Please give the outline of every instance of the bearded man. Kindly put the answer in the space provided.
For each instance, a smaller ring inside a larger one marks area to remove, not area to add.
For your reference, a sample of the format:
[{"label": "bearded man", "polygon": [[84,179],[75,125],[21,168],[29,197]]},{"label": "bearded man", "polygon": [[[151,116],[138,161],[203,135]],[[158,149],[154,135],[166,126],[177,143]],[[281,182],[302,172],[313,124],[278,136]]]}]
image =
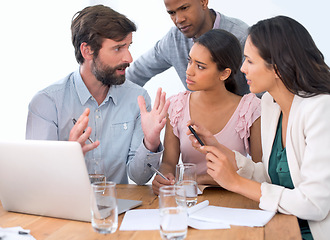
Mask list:
[{"label": "bearded man", "polygon": [[26,139],[69,141],[76,141],[81,144],[89,174],[96,173],[101,168],[107,180],[123,184],[128,183],[128,176],[138,184],[144,184],[152,177],[153,173],[147,166],[147,162],[158,168],[160,156],[163,149],[160,139],[160,131],[164,127],[169,103],[165,100],[165,94],[159,88],[154,106],[151,110],[150,97],[145,89],[129,81],[125,81],[125,71],[133,59],[128,49],[132,42],[132,33],[136,31],[136,25],[121,14],[108,7],[100,5],[85,8],[74,15],[71,26],[72,42],[75,49],[75,56],[80,68],[58,82],[42,90],[35,95],[29,105],[26,133]]}]

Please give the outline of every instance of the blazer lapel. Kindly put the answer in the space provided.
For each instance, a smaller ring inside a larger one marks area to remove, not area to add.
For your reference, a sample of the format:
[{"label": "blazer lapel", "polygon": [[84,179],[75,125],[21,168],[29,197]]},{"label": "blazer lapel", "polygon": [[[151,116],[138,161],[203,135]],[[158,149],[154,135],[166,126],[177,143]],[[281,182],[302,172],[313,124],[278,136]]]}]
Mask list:
[{"label": "blazer lapel", "polygon": [[279,118],[281,111],[279,105],[275,102],[274,102],[273,98],[269,95],[268,97],[262,105],[261,112],[262,110],[261,119],[261,127],[262,143],[263,155],[262,159],[265,165],[265,167],[268,174],[268,167],[269,159],[271,152],[275,136]]},{"label": "blazer lapel", "polygon": [[[296,139],[297,135],[296,130],[293,129],[295,123],[295,119],[299,113],[299,107],[301,103],[304,99],[300,97],[296,95],[295,95],[292,103],[289,116],[287,129],[286,136],[286,150],[287,154],[288,164],[291,174],[291,176],[294,186],[300,181],[299,175],[295,174],[293,174],[300,170],[297,169],[299,169],[298,160],[296,159],[296,155],[294,152],[295,147],[293,145],[294,141],[296,144],[298,140]],[[293,134],[296,133],[296,135]]]}]

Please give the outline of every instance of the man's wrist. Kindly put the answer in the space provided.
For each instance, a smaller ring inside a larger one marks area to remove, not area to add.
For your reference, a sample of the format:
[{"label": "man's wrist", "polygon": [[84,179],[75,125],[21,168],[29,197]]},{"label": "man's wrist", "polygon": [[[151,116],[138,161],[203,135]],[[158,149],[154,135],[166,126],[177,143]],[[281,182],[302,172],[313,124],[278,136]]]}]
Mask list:
[{"label": "man's wrist", "polygon": [[159,149],[160,143],[160,139],[158,145],[154,144],[150,144],[149,142],[145,140],[145,137],[143,140],[143,143],[146,149],[150,151],[152,153],[157,153]]}]

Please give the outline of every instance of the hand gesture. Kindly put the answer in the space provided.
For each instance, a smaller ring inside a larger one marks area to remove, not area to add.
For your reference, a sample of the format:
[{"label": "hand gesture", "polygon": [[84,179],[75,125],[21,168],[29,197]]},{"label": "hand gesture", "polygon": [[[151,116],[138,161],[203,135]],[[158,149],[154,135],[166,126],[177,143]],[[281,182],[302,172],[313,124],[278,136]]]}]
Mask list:
[{"label": "hand gesture", "polygon": [[90,111],[88,107],[78,119],[76,123],[73,127],[70,132],[69,139],[69,141],[75,141],[79,142],[82,148],[84,156],[88,151],[89,151],[99,146],[100,142],[98,141],[94,141],[96,142],[89,144],[85,144],[88,139],[90,135],[92,130],[88,125],[89,117],[88,118]]},{"label": "hand gesture", "polygon": [[161,87],[157,91],[156,98],[152,109],[149,113],[147,110],[145,100],[142,95],[138,97],[138,104],[140,109],[141,117],[141,121],[142,129],[144,133],[144,143],[147,149],[153,152],[156,151],[160,143],[160,133],[166,123],[166,118],[168,109],[170,102],[166,100],[166,93],[162,91]]}]

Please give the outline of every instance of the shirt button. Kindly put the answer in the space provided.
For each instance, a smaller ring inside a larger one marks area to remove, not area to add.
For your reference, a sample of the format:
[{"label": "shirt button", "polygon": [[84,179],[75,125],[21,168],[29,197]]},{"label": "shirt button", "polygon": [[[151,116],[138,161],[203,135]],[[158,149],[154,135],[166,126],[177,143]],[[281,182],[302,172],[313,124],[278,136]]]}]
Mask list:
[{"label": "shirt button", "polygon": [[124,123],[123,126],[124,130],[127,130],[128,128],[127,123]]}]

